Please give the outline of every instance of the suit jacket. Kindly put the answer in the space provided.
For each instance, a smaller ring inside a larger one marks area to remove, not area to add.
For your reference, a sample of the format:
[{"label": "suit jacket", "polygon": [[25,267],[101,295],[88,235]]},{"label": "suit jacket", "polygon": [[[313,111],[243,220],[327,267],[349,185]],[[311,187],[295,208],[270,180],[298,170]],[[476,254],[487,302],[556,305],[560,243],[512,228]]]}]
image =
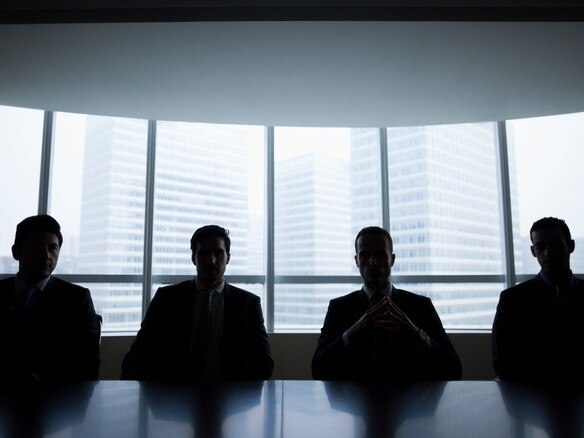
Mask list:
[{"label": "suit jacket", "polygon": [[498,377],[507,380],[534,382],[540,382],[557,380],[584,381],[584,363],[582,347],[584,339],[584,281],[576,278],[568,295],[561,300],[557,299],[555,289],[547,285],[539,275],[532,279],[501,292],[492,330],[493,354],[493,366]]},{"label": "suit jacket", "polygon": [[[134,343],[124,359],[122,366],[122,379],[147,380],[200,380],[199,376],[189,361],[192,345],[194,299],[196,291],[193,279],[159,289],[150,304]],[[219,361],[219,380],[256,380],[269,379],[273,369],[273,364],[268,337],[265,329],[259,296],[225,283],[224,292],[224,326]]]},{"label": "suit jacket", "polygon": [[356,345],[348,347],[343,345],[343,333],[359,320],[369,308],[369,302],[366,293],[362,290],[331,300],[312,362],[312,371],[314,379],[329,380],[380,380],[402,382],[433,380],[457,380],[461,378],[461,367],[460,360],[429,298],[394,288],[392,292],[392,300],[412,321],[417,327],[424,330],[431,339],[429,348],[421,339],[412,338],[411,335],[394,333],[390,335],[390,339],[379,329],[372,328]]},{"label": "suit jacket", "polygon": [[11,309],[15,286],[15,276],[0,280],[0,348],[2,352],[2,359],[0,363],[0,379],[28,378],[33,373],[42,380],[94,380],[98,378],[100,359],[100,328],[89,290],[52,276],[44,290],[36,292],[35,304],[26,315],[18,315]]}]

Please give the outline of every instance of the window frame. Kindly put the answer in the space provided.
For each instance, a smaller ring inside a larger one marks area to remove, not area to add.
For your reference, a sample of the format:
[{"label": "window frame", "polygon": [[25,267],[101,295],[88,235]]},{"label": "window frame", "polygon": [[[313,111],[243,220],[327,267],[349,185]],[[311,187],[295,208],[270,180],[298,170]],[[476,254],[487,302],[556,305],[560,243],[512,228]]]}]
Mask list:
[{"label": "window frame", "polygon": [[[361,278],[357,275],[336,276],[318,275],[275,275],[274,268],[274,177],[275,161],[274,157],[275,131],[274,126],[265,126],[265,212],[264,235],[265,239],[264,274],[254,275],[226,275],[226,281],[234,283],[250,283],[263,284],[265,295],[264,310],[267,332],[274,332],[275,308],[274,292],[276,284],[335,284],[362,283]],[[513,235],[506,127],[506,121],[494,122],[498,187],[500,199],[499,205],[501,222],[503,265],[503,272],[499,275],[392,275],[392,279],[397,283],[503,283],[507,288],[533,277],[528,274],[516,275],[513,245]],[[142,283],[142,316],[143,317],[152,297],[152,284],[173,283],[193,277],[182,275],[152,275],[152,266],[156,141],[157,120],[148,120],[147,156],[143,270],[141,275],[96,275],[68,274],[59,276],[68,281],[79,283]],[[54,140],[55,119],[53,111],[44,111],[44,116],[38,210],[39,215],[48,213]],[[390,223],[387,128],[374,128],[379,130],[379,138],[381,174],[381,207],[383,228],[389,229]],[[106,327],[106,333],[133,335],[136,331],[108,332]],[[313,332],[313,329],[299,329],[294,332]],[[469,331],[489,331],[491,330],[469,328]],[[0,274],[0,279],[12,274]],[[467,330],[454,329],[449,331],[458,332]]]}]

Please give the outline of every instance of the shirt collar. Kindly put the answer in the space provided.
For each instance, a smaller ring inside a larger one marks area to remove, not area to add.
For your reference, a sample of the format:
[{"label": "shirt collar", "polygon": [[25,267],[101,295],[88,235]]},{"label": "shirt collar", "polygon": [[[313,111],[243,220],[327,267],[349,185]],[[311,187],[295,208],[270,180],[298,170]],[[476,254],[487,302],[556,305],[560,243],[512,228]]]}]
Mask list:
[{"label": "shirt collar", "polygon": [[[554,282],[552,278],[544,273],[544,272],[540,270],[539,274],[538,274],[541,278],[549,287],[556,288],[556,286],[560,286],[561,284],[556,284],[558,283]],[[565,284],[571,288],[573,285],[575,280],[575,276],[573,274],[571,270],[569,272],[569,276],[565,277],[567,281],[563,284]]]},{"label": "shirt collar", "polygon": [[40,290],[41,291],[43,292],[51,278],[51,276],[48,277],[35,284],[29,284],[20,277],[17,272],[15,279],[15,291],[18,292],[22,290],[27,287],[33,286]]},{"label": "shirt collar", "polygon": [[393,289],[393,285],[390,281],[384,288],[378,291],[371,288],[370,288],[364,284],[362,288],[366,294],[369,300],[376,292],[379,292],[391,299]]},{"label": "shirt collar", "polygon": [[195,285],[196,291],[211,290],[213,290],[218,293],[222,293],[226,284],[224,280],[219,284],[212,288],[210,288],[204,285],[198,278],[199,277],[195,277]]}]

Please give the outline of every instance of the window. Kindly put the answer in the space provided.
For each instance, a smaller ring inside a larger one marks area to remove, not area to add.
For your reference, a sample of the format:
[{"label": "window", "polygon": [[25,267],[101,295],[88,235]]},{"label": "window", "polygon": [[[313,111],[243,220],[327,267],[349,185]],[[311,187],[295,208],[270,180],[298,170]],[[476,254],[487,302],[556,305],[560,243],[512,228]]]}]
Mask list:
[{"label": "window", "polygon": [[[143,270],[147,133],[147,123],[143,120],[56,113],[54,128],[53,165],[49,206],[48,211],[60,222],[64,239],[59,261],[55,274],[84,275],[89,282],[96,311],[102,315],[104,331],[137,330],[141,321],[142,289],[141,279]],[[128,283],[111,280],[106,283],[98,282],[105,276],[136,275],[139,282]]]},{"label": "window", "polygon": [[[387,130],[390,225],[396,257],[393,275],[439,276],[450,275],[457,276],[503,274],[500,213],[495,138],[496,132],[494,123],[470,124],[393,128]],[[460,284],[444,284],[430,281],[408,288],[431,298],[445,325],[451,328],[482,328],[491,327],[501,285],[480,283]],[[398,280],[397,287],[404,287]]]},{"label": "window", "polygon": [[[45,210],[60,220],[65,238],[56,275],[90,288],[97,309],[104,317],[103,331],[137,331],[147,300],[161,286],[194,277],[189,241],[195,228],[212,222],[230,229],[232,241],[231,260],[226,273],[230,282],[260,296],[269,330],[317,330],[321,327],[330,299],[360,288],[361,282],[354,260],[354,238],[359,229],[369,224],[390,227],[397,259],[391,275],[396,286],[431,297],[446,329],[490,329],[501,290],[536,273],[538,268],[529,252],[529,226],[541,216],[556,216],[566,220],[578,245],[571,262],[574,272],[581,275],[584,265],[582,214],[578,202],[564,195],[583,184],[584,113],[507,122],[506,141],[499,145],[498,131],[504,124],[483,123],[395,128],[323,128],[263,127],[137,120],[0,107],[0,159],[11,163],[2,174],[2,202],[12,207],[3,214],[0,231],[1,276],[13,275],[18,268],[10,252],[16,224],[25,217]],[[509,184],[501,182],[499,157],[508,156]],[[504,198],[511,204],[511,228],[503,227]],[[513,253],[506,252],[503,241],[515,243]],[[506,266],[514,266],[516,272],[506,272]]]},{"label": "window", "polygon": [[263,257],[264,239],[263,235],[264,179],[264,128],[187,123],[160,122],[157,127],[154,224],[153,243],[153,274],[158,275],[193,275],[194,269],[191,259],[190,240],[195,229],[206,224],[216,224],[228,229],[232,243],[231,257],[227,274],[232,275],[258,275],[263,273]]},{"label": "window", "polygon": [[[275,236],[275,274],[277,283],[274,295],[275,303],[275,329],[321,328],[330,298],[351,290],[334,285],[318,284],[294,284],[294,275],[301,280],[315,276],[337,276],[358,275],[354,260],[353,240],[356,233],[362,226],[381,223],[380,171],[379,158],[379,131],[374,129],[275,128],[275,216],[274,220]],[[279,281],[280,276],[288,276],[287,280]]]},{"label": "window", "polygon": [[515,266],[518,274],[535,275],[539,270],[539,266],[529,250],[531,244],[529,231],[533,222],[543,217],[551,216],[564,219],[569,227],[577,247],[571,258],[571,266],[574,273],[584,273],[584,211],[577,197],[579,188],[584,186],[584,147],[584,113],[566,115],[517,120],[507,122],[507,130],[509,149],[514,152],[514,156],[509,155],[509,162],[516,165],[516,186],[512,188],[516,194],[516,199],[512,206],[514,211],[514,218],[513,230],[521,257],[516,257]]},{"label": "window", "polygon": [[43,111],[0,106],[0,163],[3,163],[0,175],[0,201],[3,206],[0,222],[0,273],[15,273],[19,266],[12,256],[11,249],[13,243],[16,225],[24,218],[37,213],[38,207],[39,184],[42,147],[43,123]]}]

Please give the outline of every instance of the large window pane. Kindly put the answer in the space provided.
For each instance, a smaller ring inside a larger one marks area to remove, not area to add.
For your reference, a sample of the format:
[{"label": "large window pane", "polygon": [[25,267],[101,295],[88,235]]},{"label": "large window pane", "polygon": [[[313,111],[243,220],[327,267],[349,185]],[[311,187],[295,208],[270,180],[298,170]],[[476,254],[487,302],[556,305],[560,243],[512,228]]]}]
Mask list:
[{"label": "large window pane", "polygon": [[[55,273],[78,274],[127,274],[142,275],[143,269],[147,122],[142,120],[57,113],[55,119],[54,161],[53,165],[49,212],[59,220],[63,228],[64,242],[58,267]],[[104,330],[136,329],[141,319],[142,288],[135,284],[92,284],[91,292],[98,312],[102,314],[104,321]]]},{"label": "large window pane", "polygon": [[[307,276],[316,275],[358,275],[354,260],[354,236],[360,228],[366,225],[379,225],[381,221],[380,171],[379,156],[379,129],[288,128],[275,128],[275,277],[285,275]],[[320,327],[330,298],[334,295],[324,291],[325,286],[281,285],[276,288],[275,299],[275,326],[280,328],[303,327]],[[336,296],[341,295],[342,288],[335,287]]]},{"label": "large window pane", "polygon": [[516,271],[520,274],[535,274],[540,270],[536,260],[531,254],[529,230],[533,222],[543,217],[550,216],[564,219],[568,225],[576,242],[576,249],[571,258],[571,268],[576,273],[584,273],[584,211],[578,198],[580,188],[584,186],[584,113],[559,116],[514,120],[507,123],[508,142],[514,153],[514,157],[510,156],[510,164],[515,163],[517,176],[516,201],[514,205],[514,229],[521,251],[521,257],[516,257]]},{"label": "large window pane", "polygon": [[379,225],[381,221],[381,210],[378,130],[373,129],[323,128],[276,128],[275,133],[275,261],[276,275],[353,275],[358,273],[354,261],[354,235],[364,225]]},{"label": "large window pane", "polygon": [[[388,158],[390,221],[396,259],[393,272],[397,274],[420,275],[463,275],[502,274],[503,256],[501,243],[499,187],[497,172],[495,126],[491,123],[396,128],[388,129]],[[482,285],[466,284],[464,293],[457,296],[462,312],[452,306],[440,307],[438,311],[446,325],[451,327],[461,324],[487,326],[491,323],[482,316],[482,305],[470,305],[485,294]],[[425,284],[426,295],[444,294],[444,286],[439,284]],[[500,288],[493,288],[489,292],[494,300],[493,313]],[[480,312],[480,317],[471,317]]]},{"label": "large window pane", "polygon": [[97,312],[102,315],[103,323],[102,330],[112,332],[137,331],[142,320],[142,283],[77,283],[89,289]]},{"label": "large window pane", "polygon": [[321,330],[330,300],[361,288],[361,284],[276,284],[275,289],[276,307],[275,330]]},{"label": "large window pane", "polygon": [[229,229],[232,243],[231,258],[226,274],[231,275],[255,275],[263,273],[264,225],[263,217],[264,195],[264,128],[257,127],[166,122],[159,122],[157,130],[156,176],[153,244],[153,273],[161,275],[192,275],[196,272],[191,260],[190,240],[195,229],[205,224],[216,224]]},{"label": "large window pane", "polygon": [[42,150],[43,111],[0,106],[0,161],[2,168],[0,175],[0,202],[4,207],[0,216],[0,273],[15,274],[19,266],[12,256],[11,249],[17,224],[24,218],[37,213],[41,154]]},{"label": "large window pane", "polygon": [[413,283],[409,284],[399,283],[397,287],[431,298],[434,306],[441,318],[444,327],[451,329],[491,329],[500,293],[504,288],[503,283]]}]

